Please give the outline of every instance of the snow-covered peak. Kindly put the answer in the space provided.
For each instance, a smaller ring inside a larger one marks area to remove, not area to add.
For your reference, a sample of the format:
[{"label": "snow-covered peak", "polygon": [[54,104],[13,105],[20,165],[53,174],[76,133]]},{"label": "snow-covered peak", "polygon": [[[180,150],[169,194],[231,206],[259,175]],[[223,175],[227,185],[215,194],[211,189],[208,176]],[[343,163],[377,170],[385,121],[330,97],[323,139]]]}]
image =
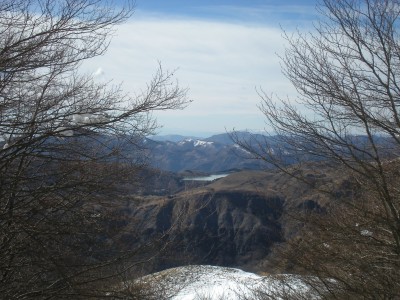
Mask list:
[{"label": "snow-covered peak", "polygon": [[191,144],[195,147],[201,147],[208,146],[213,144],[213,142],[209,142],[197,139],[196,140],[194,139],[188,138],[178,143],[178,145],[185,145],[190,143]]},{"label": "snow-covered peak", "polygon": [[262,283],[262,277],[252,273],[248,273],[238,269],[224,268],[212,266],[197,266],[192,269],[196,280],[187,283],[172,299],[175,300],[182,300],[207,299],[213,300],[216,299],[240,299],[240,297],[245,297],[251,299],[255,291]]},{"label": "snow-covered peak", "polygon": [[139,283],[154,285],[159,289],[161,286],[164,293],[168,292],[167,299],[178,300],[184,300],[207,299],[211,300],[228,299],[234,300],[245,299],[265,299],[259,296],[265,295],[273,296],[267,299],[283,299],[281,295],[289,296],[292,295],[300,296],[301,299],[319,299],[311,291],[300,276],[294,275],[288,275],[262,276],[237,269],[213,266],[186,266],[170,269],[143,277]]},{"label": "snow-covered peak", "polygon": [[184,145],[190,143],[194,142],[193,141],[193,139],[189,138],[183,140],[179,142],[178,141],[178,145]]}]

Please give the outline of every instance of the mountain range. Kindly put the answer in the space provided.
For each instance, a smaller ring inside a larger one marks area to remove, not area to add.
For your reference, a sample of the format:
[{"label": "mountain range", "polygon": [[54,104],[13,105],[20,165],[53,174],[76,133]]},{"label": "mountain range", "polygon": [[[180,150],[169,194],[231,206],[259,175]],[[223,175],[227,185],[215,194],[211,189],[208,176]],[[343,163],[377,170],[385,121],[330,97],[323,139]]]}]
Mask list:
[{"label": "mountain range", "polygon": [[[147,140],[146,146],[149,150],[149,154],[151,166],[159,169],[174,172],[183,172],[188,170],[197,172],[216,173],[250,169],[253,170],[259,170],[265,168],[265,163],[259,160],[254,159],[253,155],[235,143],[229,133],[225,133],[212,136],[208,138],[200,138],[177,135],[155,136]],[[239,137],[245,141],[248,141],[256,139],[265,143],[268,137],[260,135],[253,135],[249,133],[241,132]]]},{"label": "mountain range", "polygon": [[[281,163],[288,165],[296,163],[300,160],[304,162],[311,161],[324,161],[324,148],[315,141],[309,140],[305,137],[293,137],[294,143],[288,142],[287,138],[277,135],[273,136],[269,135],[255,134],[247,132],[235,132],[215,135],[207,138],[200,138],[177,135],[157,136],[146,139],[145,146],[148,150],[150,163],[152,167],[166,171],[177,172],[184,172],[188,170],[193,172],[216,173],[228,172],[240,170],[260,170],[273,167],[260,158],[272,155],[279,159]],[[390,138],[383,136],[373,136],[373,145],[367,136],[359,135],[344,136],[342,146],[329,149],[341,155],[356,155],[363,159],[369,159],[369,153],[374,147],[378,147],[382,156],[392,157],[399,154],[398,149],[391,144]],[[326,155],[331,155],[328,150]]]}]

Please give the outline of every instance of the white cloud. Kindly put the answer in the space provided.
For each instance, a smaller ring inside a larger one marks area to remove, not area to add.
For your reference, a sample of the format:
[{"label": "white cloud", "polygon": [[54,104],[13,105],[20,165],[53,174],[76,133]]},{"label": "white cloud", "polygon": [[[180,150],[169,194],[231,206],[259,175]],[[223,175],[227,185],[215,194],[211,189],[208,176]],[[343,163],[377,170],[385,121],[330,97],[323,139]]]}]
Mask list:
[{"label": "white cloud", "polygon": [[[102,74],[105,79],[112,79],[116,82],[122,81],[124,89],[133,92],[145,87],[156,70],[159,60],[165,69],[172,70],[178,68],[176,75],[181,87],[189,87],[189,97],[195,101],[186,110],[157,114],[165,129],[174,128],[196,129],[200,126],[206,131],[220,132],[233,127],[238,128],[263,129],[264,121],[257,107],[260,100],[255,90],[256,86],[281,95],[293,94],[294,90],[282,75],[278,55],[284,52],[284,41],[280,28],[263,25],[249,25],[185,19],[135,19],[119,27],[106,55],[97,58],[87,63],[84,67],[95,70],[94,74]],[[103,74],[103,69],[107,70],[107,74]],[[101,65],[102,69],[94,67]],[[188,116],[191,121],[187,124]]]},{"label": "white cloud", "polygon": [[104,74],[104,72],[102,68],[101,67],[97,68],[97,69],[93,74],[93,76],[98,77]]}]

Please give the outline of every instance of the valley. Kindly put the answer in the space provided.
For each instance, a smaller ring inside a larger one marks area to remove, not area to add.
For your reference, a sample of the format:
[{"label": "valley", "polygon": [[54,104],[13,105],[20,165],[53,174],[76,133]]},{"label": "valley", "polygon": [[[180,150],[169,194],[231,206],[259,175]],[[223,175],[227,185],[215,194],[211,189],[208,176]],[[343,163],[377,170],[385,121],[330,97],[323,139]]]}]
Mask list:
[{"label": "valley", "polygon": [[[309,211],[324,213],[325,208],[342,199],[351,197],[354,191],[348,180],[337,167],[325,163],[311,162],[304,169],[304,175],[310,182],[302,182],[278,170],[237,170],[225,176],[209,181],[185,181],[187,174],[207,174],[199,172],[170,173],[166,171],[154,170],[148,173],[145,180],[148,184],[147,192],[139,196],[125,197],[125,205],[119,208],[119,219],[127,220],[118,229],[121,233],[119,247],[130,249],[142,244],[152,246],[146,248],[146,257],[152,257],[140,266],[140,274],[156,278],[167,276],[166,282],[184,279],[186,283],[181,293],[176,282],[176,297],[171,299],[195,299],[192,291],[185,288],[200,280],[208,287],[206,273],[193,272],[189,275],[176,275],[176,272],[185,272],[183,268],[197,268],[194,266],[209,265],[217,271],[213,281],[224,282],[230,271],[223,268],[236,268],[254,274],[244,276],[270,275],[279,277],[281,273],[304,274],[300,271],[292,268],[290,262],[281,260],[280,250],[288,240],[296,239],[302,225],[293,216]],[[270,277],[259,277],[258,282],[265,289],[274,286],[281,291],[285,284]],[[254,284],[241,278],[230,278],[233,291],[238,287],[234,283],[243,280],[243,287]],[[336,197],[326,196],[318,190],[330,190]],[[215,297],[218,293],[203,287],[205,292],[211,292]],[[293,292],[300,296],[301,289]],[[229,293],[227,299],[235,299]],[[150,187],[156,187],[153,193]],[[214,288],[219,289],[217,283]]]},{"label": "valley", "polygon": [[[299,268],[283,254],[286,245],[302,239],[304,222],[301,216],[311,213],[324,217],[329,209],[355,196],[358,187],[344,172],[340,166],[323,161],[308,161],[301,165],[289,165],[286,170],[273,169],[262,161],[238,154],[245,153],[238,145],[228,142],[228,134],[203,140],[183,137],[176,142],[146,140],[145,144],[148,149],[148,166],[142,168],[132,177],[131,184],[123,184],[120,195],[108,203],[104,211],[96,210],[96,214],[101,214],[105,228],[113,234],[113,239],[106,242],[109,253],[129,252],[133,254],[124,264],[130,266],[126,282],[160,274],[174,274],[192,266],[208,266],[226,271],[217,271],[216,278],[231,268],[249,272],[272,284],[265,276],[279,276],[283,274],[298,274],[295,276],[308,276],[313,274]],[[164,169],[155,168],[154,160],[164,147],[168,150],[164,154]],[[225,155],[229,164],[220,164],[219,155]],[[195,299],[190,296],[179,298],[177,293],[176,299]],[[288,148],[285,152],[288,158],[291,154]],[[150,155],[155,148],[155,156]],[[179,160],[178,167],[173,163]],[[168,282],[177,278],[169,278]],[[282,149],[281,145],[275,146]]]},{"label": "valley", "polygon": [[[274,265],[274,249],[297,232],[296,224],[292,224],[289,215],[304,210],[322,210],[332,199],[318,192],[307,183],[301,182],[278,170],[237,170],[237,171],[211,181],[186,181],[187,171],[182,175],[156,171],[144,179],[143,185],[147,191],[141,196],[126,197],[126,205],[122,210],[129,212],[124,214],[124,219],[135,220],[134,225],[128,222],[125,227],[123,240],[130,244],[156,240],[161,237],[166,247],[151,263],[146,265],[147,272],[154,272],[168,268],[194,264],[205,264],[239,268],[249,271],[275,273],[283,270],[282,266],[278,267]],[[313,185],[329,189],[337,189],[335,194],[348,196],[352,193],[351,186],[344,184],[346,180],[336,168],[320,163],[309,163],[305,176],[313,181]],[[132,229],[139,238],[129,236],[129,226],[135,226]]]}]

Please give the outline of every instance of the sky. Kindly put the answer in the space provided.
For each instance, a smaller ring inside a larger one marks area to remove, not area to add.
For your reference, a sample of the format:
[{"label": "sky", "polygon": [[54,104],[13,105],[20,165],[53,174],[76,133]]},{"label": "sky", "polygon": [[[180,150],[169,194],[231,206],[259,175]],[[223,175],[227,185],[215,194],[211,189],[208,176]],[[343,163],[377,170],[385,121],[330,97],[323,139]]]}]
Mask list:
[{"label": "sky", "polygon": [[123,89],[134,94],[145,88],[161,63],[164,70],[174,71],[175,78],[182,88],[188,88],[188,98],[193,102],[183,110],[153,113],[161,126],[158,134],[182,134],[202,137],[233,130],[243,130],[260,131],[267,130],[264,117],[258,108],[261,99],[257,91],[262,90],[269,94],[276,94],[282,97],[294,97],[296,92],[287,79],[282,75],[279,55],[283,54],[285,41],[282,35],[283,30],[289,32],[297,30],[308,31],[312,29],[312,22],[317,19],[316,0],[230,0],[204,0],[200,1],[178,0],[136,0],[135,13],[125,24],[119,25],[106,54],[90,61],[85,67],[102,80],[111,80],[115,83],[122,82]]}]

